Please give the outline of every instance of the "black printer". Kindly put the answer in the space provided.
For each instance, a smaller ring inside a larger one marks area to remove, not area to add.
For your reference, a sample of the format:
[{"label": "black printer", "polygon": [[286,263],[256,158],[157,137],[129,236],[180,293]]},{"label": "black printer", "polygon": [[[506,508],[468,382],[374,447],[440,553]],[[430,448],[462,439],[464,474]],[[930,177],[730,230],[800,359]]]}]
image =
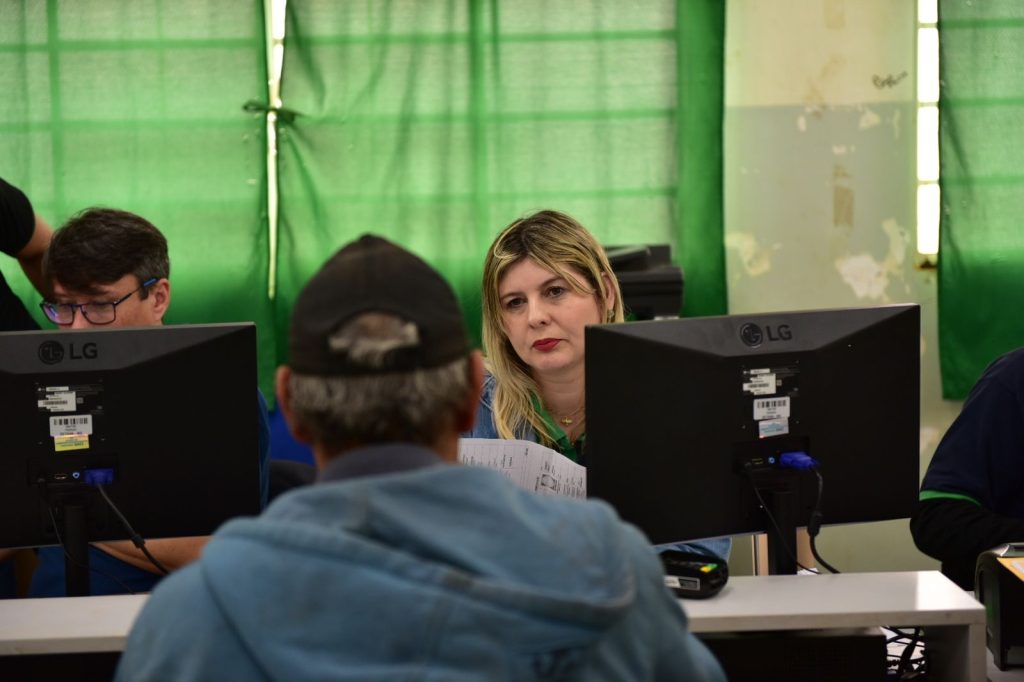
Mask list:
[{"label": "black printer", "polygon": [[975,578],[975,596],[986,608],[986,640],[996,666],[1002,671],[1008,667],[1008,654],[1012,647],[1024,646],[1024,579],[1003,563],[1000,559],[1024,561],[1024,543],[1009,543],[982,553],[977,560]]},{"label": "black printer", "polygon": [[682,269],[671,262],[671,247],[667,244],[608,246],[604,247],[613,271],[619,282],[628,319],[645,320],[666,317],[678,317],[681,313],[683,305],[684,278]]}]

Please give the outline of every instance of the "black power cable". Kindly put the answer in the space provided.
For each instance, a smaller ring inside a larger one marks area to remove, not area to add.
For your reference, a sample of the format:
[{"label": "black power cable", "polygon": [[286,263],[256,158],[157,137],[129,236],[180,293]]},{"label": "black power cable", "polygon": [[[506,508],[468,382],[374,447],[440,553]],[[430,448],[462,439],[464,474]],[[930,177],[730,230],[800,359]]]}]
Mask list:
[{"label": "black power cable", "polygon": [[[71,557],[61,536],[55,515],[52,507],[47,507],[58,543],[67,559],[80,568],[87,568],[82,563]],[[115,576],[99,569],[89,565],[88,570],[109,580],[116,583],[128,594],[135,594],[137,593]]]},{"label": "black power cable", "polygon": [[[919,649],[922,632],[921,628],[916,628],[909,634],[898,628],[883,626],[884,630],[894,633],[894,636],[887,637],[886,642],[887,649],[890,644],[902,644],[904,648],[899,654],[888,654],[888,667],[897,680],[909,680],[926,679],[928,664],[928,652],[923,647]],[[921,653],[915,658],[916,653]]]},{"label": "black power cable", "polygon": [[[899,656],[889,655],[888,658],[897,659],[890,667],[894,667],[898,680],[924,679],[920,676],[927,674],[927,650],[918,658],[914,658],[921,640],[922,628],[915,628],[909,635],[896,628],[886,627],[885,629],[897,633],[895,637],[887,638],[886,644],[895,643],[904,643],[904,648]],[[821,508],[823,497],[823,479],[816,462],[804,453],[790,453],[797,456],[789,460],[790,464],[783,463],[782,467],[813,471],[817,479],[817,493],[813,509],[810,515],[807,527],[812,554],[819,565],[834,574],[841,573],[818,554],[815,540],[820,530],[823,518]],[[781,530],[761,496],[760,492],[755,484],[754,490],[759,502],[781,538]],[[785,541],[784,546],[797,565],[804,570],[809,570],[798,562]],[[779,459],[786,463],[786,454]]]},{"label": "black power cable", "polygon": [[96,487],[106,502],[114,512],[128,532],[132,542],[163,575],[168,575],[170,571],[151,554],[145,545],[145,541],[132,527],[128,521],[109,497],[103,484],[97,484]]},{"label": "black power cable", "polygon": [[807,529],[810,540],[812,554],[819,565],[823,567],[831,573],[836,574],[841,573],[820,556],[817,550],[816,543],[816,537],[819,533],[822,521],[821,507],[823,494],[823,478],[818,470],[815,466],[813,470],[817,478],[818,484],[816,499],[813,511],[810,516]]}]

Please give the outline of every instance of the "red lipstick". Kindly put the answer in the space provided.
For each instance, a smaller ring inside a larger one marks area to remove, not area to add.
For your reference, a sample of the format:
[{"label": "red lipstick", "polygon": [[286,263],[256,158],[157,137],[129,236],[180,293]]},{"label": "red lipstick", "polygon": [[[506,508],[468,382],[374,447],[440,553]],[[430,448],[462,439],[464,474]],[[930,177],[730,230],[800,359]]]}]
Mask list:
[{"label": "red lipstick", "polygon": [[549,352],[555,349],[556,346],[560,343],[560,339],[554,338],[546,338],[535,341],[532,345],[534,349],[544,352]]}]

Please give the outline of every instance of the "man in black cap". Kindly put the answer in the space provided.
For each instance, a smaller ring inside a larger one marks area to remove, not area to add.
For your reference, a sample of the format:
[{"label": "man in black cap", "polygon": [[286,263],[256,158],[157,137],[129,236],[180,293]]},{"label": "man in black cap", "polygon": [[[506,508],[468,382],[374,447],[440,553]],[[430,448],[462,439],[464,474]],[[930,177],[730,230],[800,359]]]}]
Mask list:
[{"label": "man in black cap", "polygon": [[277,372],[279,402],[296,437],[311,443],[320,472],[318,483],[279,497],[260,518],[232,520],[213,536],[199,561],[161,582],[135,623],[118,670],[119,679],[434,679],[583,680],[724,679],[716,661],[687,630],[683,611],[664,586],[660,562],[641,532],[619,521],[607,504],[541,496],[519,488],[493,470],[456,465],[458,434],[472,426],[482,381],[482,356],[470,348],[457,300],[447,283],[421,259],[381,238],[366,236],[340,250],[305,286],[293,309],[290,343],[291,364]]}]

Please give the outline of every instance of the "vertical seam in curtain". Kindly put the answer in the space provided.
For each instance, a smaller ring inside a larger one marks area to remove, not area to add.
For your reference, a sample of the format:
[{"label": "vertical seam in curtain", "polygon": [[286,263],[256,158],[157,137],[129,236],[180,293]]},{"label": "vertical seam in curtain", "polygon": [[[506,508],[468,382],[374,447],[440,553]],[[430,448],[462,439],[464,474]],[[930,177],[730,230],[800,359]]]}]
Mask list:
[{"label": "vertical seam in curtain", "polygon": [[51,151],[53,186],[54,213],[61,216],[65,208],[63,181],[64,175],[64,153],[59,63],[61,55],[59,45],[58,14],[57,0],[47,0],[47,20],[48,68],[50,95],[50,113]]},{"label": "vertical seam in curtain", "polygon": [[[276,298],[278,267],[279,205],[277,116],[273,109],[277,103],[273,99],[271,77],[281,79],[281,73],[274,73],[274,37],[272,27],[274,16],[273,5],[275,0],[264,0],[262,4],[263,13],[264,63],[267,76],[264,80],[268,110],[264,115],[265,136],[264,155],[266,179],[266,194],[263,208],[266,214],[268,245],[267,297],[272,303]],[[281,3],[280,11],[287,11],[287,0]],[[280,87],[278,79],[278,92]]]},{"label": "vertical seam in curtain", "polygon": [[470,34],[470,78],[472,95],[470,104],[473,148],[474,178],[473,214],[477,230],[487,223],[488,212],[489,182],[487,144],[486,99],[484,84],[485,34],[483,8],[483,0],[469,0]]}]

